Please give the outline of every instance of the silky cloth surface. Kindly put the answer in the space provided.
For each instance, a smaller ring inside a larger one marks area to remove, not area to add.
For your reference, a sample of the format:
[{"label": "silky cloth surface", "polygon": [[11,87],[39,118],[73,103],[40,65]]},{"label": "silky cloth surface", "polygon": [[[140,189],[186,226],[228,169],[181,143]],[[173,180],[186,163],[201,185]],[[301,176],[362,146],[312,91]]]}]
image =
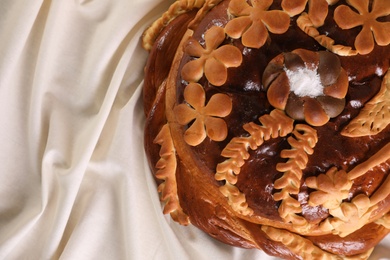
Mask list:
[{"label": "silky cloth surface", "polygon": [[[192,226],[182,227],[163,214],[156,187],[148,166],[143,148],[143,131],[144,119],[141,95],[143,71],[148,53],[140,47],[140,38],[144,29],[167,9],[172,1],[152,0],[0,0],[0,259],[202,259],[275,259],[258,250],[246,250],[227,246],[211,238]],[[388,238],[378,246],[370,259],[386,259],[390,254],[390,242]]]}]

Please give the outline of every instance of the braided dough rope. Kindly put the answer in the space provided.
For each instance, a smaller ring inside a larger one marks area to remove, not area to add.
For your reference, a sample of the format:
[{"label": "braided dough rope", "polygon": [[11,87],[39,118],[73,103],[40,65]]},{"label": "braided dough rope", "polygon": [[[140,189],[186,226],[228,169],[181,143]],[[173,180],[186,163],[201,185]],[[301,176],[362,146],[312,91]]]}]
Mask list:
[{"label": "braided dough rope", "polygon": [[171,218],[182,225],[187,225],[190,223],[189,218],[183,211],[180,205],[178,196],[177,192],[176,173],[177,164],[176,155],[176,151],[173,142],[169,127],[169,124],[165,124],[160,131],[156,137],[154,143],[161,145],[160,152],[159,151],[160,158],[156,165],[157,171],[155,177],[159,179],[164,181],[158,186],[158,190],[161,194],[160,199],[165,202],[163,213],[166,214],[170,213]]},{"label": "braided dough rope", "polygon": [[302,170],[305,169],[308,161],[308,154],[311,155],[315,151],[313,150],[318,140],[316,130],[307,125],[301,124],[297,124],[292,134],[296,137],[291,136],[287,139],[292,148],[289,150],[284,150],[280,153],[282,158],[289,158],[287,162],[277,164],[276,169],[280,172],[284,172],[284,175],[275,181],[274,186],[275,189],[280,189],[280,191],[274,194],[274,201],[282,201],[279,210],[279,214],[285,221],[301,227],[307,226],[307,220],[303,217],[296,214],[301,213],[302,209],[299,201],[291,196],[291,194],[298,194],[300,189],[302,176]]},{"label": "braided dough rope", "polygon": [[[370,53],[374,47],[374,42],[381,46],[387,46],[390,42],[390,37],[386,30],[385,23],[382,24],[376,19],[383,16],[389,15],[390,10],[384,1],[374,1],[372,8],[372,10],[368,10],[368,0],[355,2],[347,1],[347,3],[359,11],[356,14],[349,6],[341,5],[336,8],[333,17],[339,27],[343,29],[350,29],[358,26],[362,26],[361,32],[357,36],[354,43],[356,50],[354,50],[350,47],[341,45],[335,45],[334,40],[318,32],[317,28],[323,24],[317,22],[314,18],[316,17],[304,12],[297,20],[298,26],[306,33],[329,50],[341,56],[348,56],[360,54],[364,55]],[[333,2],[328,3],[333,5]],[[362,8],[364,5],[366,9]]]},{"label": "braided dough rope", "polygon": [[145,31],[142,38],[142,44],[143,48],[149,51],[152,47],[157,37],[163,28],[169,24],[170,22],[181,14],[185,13],[192,10],[196,8],[200,8],[206,4],[206,0],[178,0],[170,6],[168,10]]},{"label": "braided dough rope", "polygon": [[[293,120],[289,118],[280,110],[274,110],[269,115],[265,115],[259,118],[262,125],[250,123],[243,126],[250,136],[233,138],[222,152],[223,157],[230,158],[217,165],[216,180],[225,181],[225,185],[220,188],[221,193],[228,198],[230,206],[236,211],[244,215],[252,215],[253,211],[246,202],[245,194],[241,193],[235,185],[242,166],[249,157],[248,149],[256,149],[266,140],[279,135],[280,127],[273,122],[285,121],[287,128],[280,136],[285,136],[292,132],[296,139],[291,137],[287,140],[293,148],[290,150],[283,150],[280,156],[290,159],[285,163],[277,164],[277,170],[285,173],[282,177],[275,181],[275,189],[282,189],[273,195],[276,201],[283,200],[278,212],[286,222],[290,222],[294,225],[295,229],[303,232],[310,228],[306,219],[298,215],[301,211],[301,204],[289,195],[298,194],[302,175],[302,171],[306,166],[308,159],[307,154],[312,154],[317,140],[316,131],[307,125],[296,125],[293,131]],[[321,174],[316,177],[310,177],[306,179],[307,186],[317,190],[310,194],[309,205],[314,206],[321,205],[328,209],[331,216],[317,226],[322,232],[331,232],[342,237],[349,235],[369,222],[372,212],[377,208],[377,204],[390,194],[390,175],[382,185],[371,197],[361,194],[353,198],[351,202],[342,202],[348,195],[354,179],[363,175],[372,168],[385,162],[390,159],[390,144],[388,144],[366,161],[360,164],[348,173],[332,168],[326,174]]]},{"label": "braided dough rope", "polygon": [[382,82],[381,88],[377,95],[368,102],[365,105],[357,117],[352,120],[342,131],[341,134],[345,136],[352,137],[357,137],[369,135],[373,135],[377,134],[387,127],[390,123],[390,70],[388,70]]},{"label": "braided dough rope", "polygon": [[268,115],[262,115],[259,119],[261,126],[251,122],[244,125],[243,128],[249,133],[249,137],[234,137],[220,154],[228,159],[223,162],[218,164],[216,170],[215,179],[219,181],[225,181],[225,185],[221,186],[220,190],[223,195],[228,198],[229,204],[236,212],[245,215],[252,215],[254,211],[247,206],[245,195],[234,185],[237,183],[238,177],[241,168],[249,157],[248,149],[251,148],[253,150],[257,149],[264,141],[281,136],[281,138],[292,132],[294,120],[289,117],[281,110],[275,109]]},{"label": "braided dough rope", "polygon": [[316,27],[315,27],[308,14],[306,13],[302,13],[300,17],[297,20],[297,25],[307,34],[312,37],[320,44],[332,52],[341,56],[351,56],[356,55],[359,53],[357,51],[352,49],[351,47],[342,45],[335,45],[335,44],[334,40],[329,37],[320,34]]},{"label": "braided dough rope", "polygon": [[279,229],[272,227],[263,225],[261,228],[267,235],[271,240],[280,242],[286,246],[289,250],[302,257],[302,259],[311,259],[334,260],[338,260],[345,259],[343,260],[353,259],[357,260],[362,259],[367,259],[373,251],[373,248],[364,253],[350,257],[343,257],[332,254],[323,250],[316,246],[309,240],[303,237],[290,232],[286,230]]}]

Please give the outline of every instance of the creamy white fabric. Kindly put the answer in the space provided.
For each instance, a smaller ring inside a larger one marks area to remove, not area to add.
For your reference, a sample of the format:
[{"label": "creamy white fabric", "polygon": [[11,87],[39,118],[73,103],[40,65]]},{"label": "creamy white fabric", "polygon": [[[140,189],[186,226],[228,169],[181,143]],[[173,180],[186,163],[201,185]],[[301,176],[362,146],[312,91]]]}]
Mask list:
[{"label": "creamy white fabric", "polygon": [[[217,242],[193,227],[181,227],[162,214],[157,192],[144,155],[143,146],[143,128],[144,120],[141,96],[143,69],[147,54],[140,46],[140,37],[144,29],[169,6],[170,1],[158,0],[0,0],[0,259],[274,259],[257,250],[246,250],[230,247]],[[390,255],[390,242],[388,238],[375,250],[372,260]]]}]

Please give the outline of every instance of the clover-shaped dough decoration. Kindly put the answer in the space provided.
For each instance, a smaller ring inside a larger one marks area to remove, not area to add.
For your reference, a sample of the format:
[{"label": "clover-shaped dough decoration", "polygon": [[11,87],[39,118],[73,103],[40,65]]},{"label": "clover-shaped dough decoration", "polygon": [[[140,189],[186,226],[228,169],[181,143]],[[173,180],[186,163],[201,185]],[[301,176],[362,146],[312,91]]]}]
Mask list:
[{"label": "clover-shaped dough decoration", "polygon": [[384,22],[378,21],[378,18],[390,15],[390,4],[389,0],[374,0],[372,4],[371,11],[369,9],[369,0],[350,0],[346,2],[359,12],[357,14],[351,7],[344,5],[340,5],[335,9],[334,18],[339,27],[343,29],[350,29],[358,26],[362,26],[360,33],[357,36],[354,44],[357,51],[362,55],[370,53],[374,47],[374,40],[378,45],[383,46],[390,44],[390,22]]},{"label": "clover-shaped dough decoration", "polygon": [[256,0],[251,0],[251,4],[250,6],[246,0],[232,0],[229,4],[228,12],[232,15],[236,17],[227,23],[225,30],[226,34],[235,39],[242,37],[241,41],[244,46],[254,48],[259,48],[264,45],[268,37],[268,31],[275,34],[282,34],[288,30],[290,23],[290,18],[288,14],[280,10],[268,10],[274,0],[264,0],[260,1]]},{"label": "clover-shaped dough decoration", "polygon": [[242,62],[242,55],[240,50],[236,47],[232,45],[224,45],[219,47],[225,39],[225,33],[222,27],[214,26],[205,32],[205,48],[198,41],[193,38],[190,38],[184,48],[184,52],[189,55],[198,59],[195,59],[190,61],[183,66],[181,73],[182,78],[186,81],[191,82],[198,82],[203,75],[204,75],[210,83],[216,86],[221,86],[227,81],[227,68],[232,67],[238,67]]},{"label": "clover-shaped dough decoration", "polygon": [[320,126],[326,124],[330,119],[339,115],[343,110],[345,106],[345,97],[348,90],[349,81],[347,73],[341,66],[340,60],[335,54],[325,51],[315,52],[302,49],[297,49],[288,53],[283,53],[275,57],[267,66],[263,74],[263,85],[267,91],[267,96],[268,100],[273,107],[283,110],[291,117],[296,120],[304,120],[309,124],[315,126]]},{"label": "clover-shaped dough decoration", "polygon": [[225,117],[230,114],[232,107],[232,100],[228,95],[219,93],[212,96],[206,106],[205,104],[206,98],[205,91],[201,85],[197,83],[191,83],[184,89],[184,96],[186,103],[180,104],[173,109],[178,123],[182,125],[186,125],[192,122],[191,126],[185,131],[184,138],[187,144],[194,146],[199,145],[207,136],[212,140],[217,141],[221,141],[225,139],[227,135],[227,126],[225,121],[220,117]]}]

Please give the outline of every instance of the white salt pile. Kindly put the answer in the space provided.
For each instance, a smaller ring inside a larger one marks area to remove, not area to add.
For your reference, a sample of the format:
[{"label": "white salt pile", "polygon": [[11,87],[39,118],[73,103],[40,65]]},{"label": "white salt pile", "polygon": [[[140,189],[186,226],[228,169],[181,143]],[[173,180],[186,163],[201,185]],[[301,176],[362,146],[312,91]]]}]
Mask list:
[{"label": "white salt pile", "polygon": [[317,72],[313,70],[306,68],[300,68],[294,71],[285,69],[285,71],[289,80],[290,90],[294,92],[298,96],[303,97],[307,96],[312,98],[323,95],[323,90],[324,86],[321,83],[320,78]]}]

